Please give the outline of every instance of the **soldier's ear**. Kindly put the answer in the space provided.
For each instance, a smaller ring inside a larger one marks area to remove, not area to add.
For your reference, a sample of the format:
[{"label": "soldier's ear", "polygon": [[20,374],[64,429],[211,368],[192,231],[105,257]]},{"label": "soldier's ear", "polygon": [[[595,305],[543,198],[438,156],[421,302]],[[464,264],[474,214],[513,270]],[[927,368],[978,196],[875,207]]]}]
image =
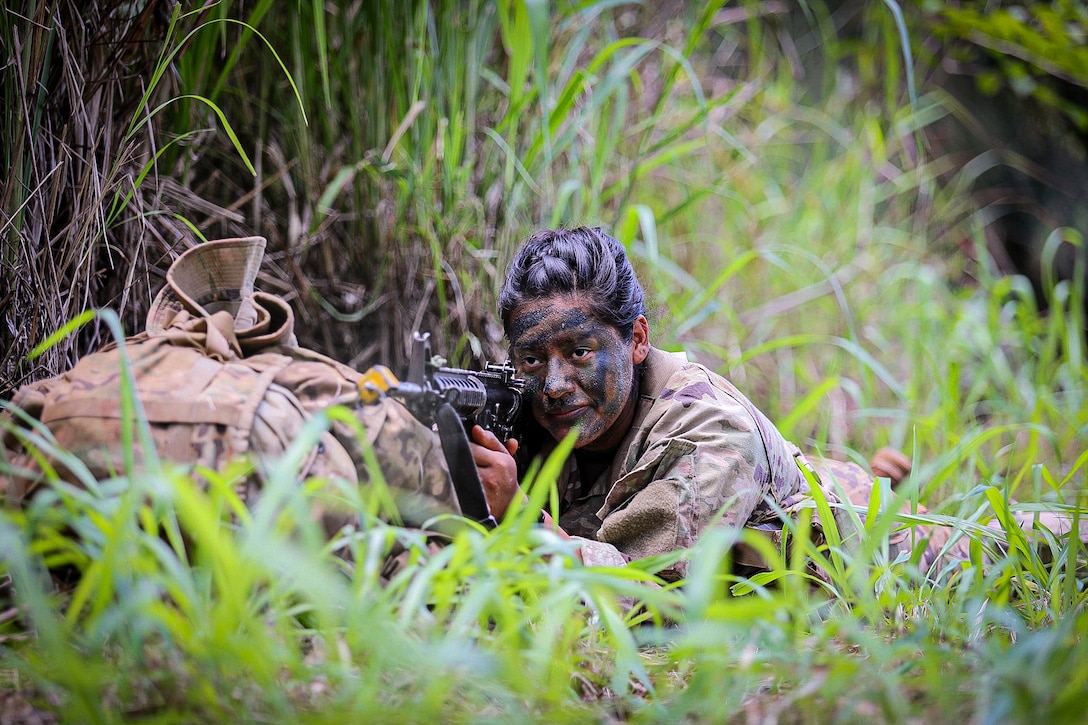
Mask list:
[{"label": "soldier's ear", "polygon": [[640,315],[636,320],[634,324],[632,341],[633,345],[632,354],[634,364],[639,364],[643,362],[647,356],[649,351],[649,336],[648,323],[645,316]]}]

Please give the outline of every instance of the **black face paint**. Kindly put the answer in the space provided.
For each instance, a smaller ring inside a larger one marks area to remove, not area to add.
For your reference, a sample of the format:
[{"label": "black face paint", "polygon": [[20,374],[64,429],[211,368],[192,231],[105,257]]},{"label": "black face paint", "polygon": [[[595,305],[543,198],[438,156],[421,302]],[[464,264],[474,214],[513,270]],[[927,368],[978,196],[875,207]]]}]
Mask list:
[{"label": "black face paint", "polygon": [[574,428],[580,428],[576,448],[598,449],[616,446],[626,433],[633,413],[635,401],[632,394],[634,383],[633,342],[625,342],[618,330],[589,313],[586,297],[577,294],[548,297],[523,304],[512,315],[511,336],[512,356],[515,365],[526,379],[526,388],[534,417],[557,441]]}]

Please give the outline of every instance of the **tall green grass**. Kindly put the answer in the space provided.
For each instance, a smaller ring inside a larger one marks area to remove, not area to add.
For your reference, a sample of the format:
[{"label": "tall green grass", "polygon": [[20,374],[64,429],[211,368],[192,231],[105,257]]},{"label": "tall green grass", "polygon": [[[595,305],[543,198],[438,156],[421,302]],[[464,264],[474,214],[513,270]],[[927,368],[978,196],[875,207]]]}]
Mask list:
[{"label": "tall green grass", "polygon": [[[866,511],[863,542],[837,542],[827,511],[814,506],[833,543],[818,548],[798,525],[784,553],[748,538],[774,566],[765,576],[739,579],[725,566],[735,533],[710,531],[692,551],[689,581],[681,588],[653,581],[662,559],[615,570],[582,568],[563,542],[532,526],[532,505],[488,535],[467,525],[441,549],[429,548],[422,534],[378,521],[384,490],[344,491],[317,480],[295,486],[293,453],[306,449],[326,421],[317,418],[284,460],[271,463],[271,485],[251,512],[232,493],[240,469],[209,476],[206,487],[172,465],[73,486],[55,480],[26,508],[0,517],[0,560],[13,613],[0,624],[0,680],[7,691],[71,722],[376,721],[689,722],[1081,722],[1088,663],[1084,631],[1083,546],[1044,533],[1041,546],[1025,544],[1010,516],[1046,506],[1081,513],[1088,454],[1083,285],[1052,285],[1047,315],[1024,279],[998,276],[986,262],[983,214],[962,193],[986,163],[961,165],[917,145],[947,114],[940,94],[925,88],[908,103],[898,28],[885,3],[867,6],[863,42],[835,44],[827,10],[814,2],[788,24],[760,3],[692,6],[652,35],[652,15],[623,4],[455,3],[309,4],[278,12],[267,2],[250,6],[213,5],[185,22],[210,24],[174,59],[180,91],[208,99],[149,120],[149,128],[180,138],[157,158],[181,183],[246,201],[248,224],[272,238],[270,267],[304,269],[293,300],[309,342],[331,345],[334,332],[360,365],[373,356],[391,362],[413,325],[434,323],[455,363],[502,354],[498,332],[484,320],[514,241],[541,225],[604,223],[630,247],[654,303],[653,342],[688,353],[727,375],[805,449],[863,461],[880,445],[896,445],[915,458],[913,482]],[[887,554],[888,537],[907,522],[948,526],[971,541],[975,562],[924,570]],[[327,542],[308,514],[314,502],[350,501],[358,523]],[[191,129],[220,127],[212,103],[229,123],[257,176],[246,174],[232,138]],[[387,583],[378,577],[384,555],[395,546],[405,550],[408,566]],[[545,463],[535,478],[533,506],[544,505],[553,470]],[[26,443],[63,458],[44,429],[32,427]],[[831,581],[816,584],[804,567],[805,556],[824,562]],[[810,32],[825,45],[816,55],[787,43]],[[56,587],[46,570],[81,575]],[[1083,244],[1073,229],[1054,235]]]},{"label": "tall green grass", "polygon": [[[251,227],[267,235],[292,278],[303,341],[351,361],[404,364],[412,326],[428,326],[455,363],[501,356],[501,334],[489,319],[495,286],[509,257],[511,245],[525,230],[548,225],[607,222],[633,214],[654,223],[632,199],[636,189],[660,167],[702,152],[710,104],[690,59],[721,3],[711,2],[693,12],[689,36],[679,45],[635,34],[619,22],[624,13],[608,2],[557,5],[511,2],[362,3],[334,8],[306,4],[289,13],[268,13],[271,3],[258,3],[237,21],[227,22],[229,5],[216,5],[220,31],[193,34],[177,64],[180,89],[199,88],[206,104],[179,105],[172,133],[214,124],[208,108],[222,109],[257,169],[251,185],[240,161],[220,152],[194,156],[178,146],[165,164],[188,186],[235,177],[239,183],[215,192],[252,198]],[[283,103],[294,91],[274,60],[283,57],[303,102]],[[673,101],[691,93],[695,104],[683,112]],[[240,83],[254,90],[248,95],[230,91]],[[199,144],[215,144],[206,134]]]},{"label": "tall green grass", "polygon": [[[895,518],[874,513],[865,522],[871,533],[861,546],[818,548],[796,527],[790,555],[782,557],[758,537],[745,536],[773,564],[770,573],[750,580],[730,575],[722,565],[737,536],[725,530],[709,531],[691,553],[689,581],[683,588],[654,586],[651,560],[622,570],[583,568],[571,558],[569,545],[535,526],[531,507],[489,534],[467,525],[438,550],[427,546],[421,533],[390,526],[366,514],[382,490],[348,492],[359,518],[328,543],[310,512],[315,501],[343,501],[344,494],[317,481],[297,487],[292,472],[327,420],[315,419],[271,472],[269,484],[249,513],[234,497],[235,471],[211,477],[205,488],[172,466],[83,488],[55,482],[23,511],[3,515],[3,558],[20,616],[4,625],[4,666],[18,694],[74,722],[181,721],[451,721],[516,718],[537,722],[580,722],[614,717],[639,722],[740,720],[756,713],[801,721],[989,718],[1017,722],[1033,712],[1071,723],[1083,688],[1080,631],[1085,596],[1072,568],[1083,549],[1055,541],[1055,563],[1042,567],[1032,547],[1017,547],[991,567],[922,572],[880,554]],[[382,558],[395,542],[408,553],[407,566],[386,583],[378,579]],[[65,563],[82,574],[74,587],[54,589],[44,568]],[[917,520],[953,524],[987,545],[995,532],[962,519],[929,516]],[[806,556],[823,562],[831,581],[816,588],[804,570]],[[538,473],[533,506],[542,504],[558,458]],[[997,493],[992,506],[1003,513],[1007,502]],[[834,520],[814,510],[832,533]]]}]

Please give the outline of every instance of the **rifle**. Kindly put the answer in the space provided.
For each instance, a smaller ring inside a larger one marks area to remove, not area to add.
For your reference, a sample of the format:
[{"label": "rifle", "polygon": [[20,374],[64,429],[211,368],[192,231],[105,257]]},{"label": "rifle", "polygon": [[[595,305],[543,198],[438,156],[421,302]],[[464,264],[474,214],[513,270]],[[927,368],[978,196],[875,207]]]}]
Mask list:
[{"label": "rifle", "polygon": [[516,376],[516,371],[509,361],[501,364],[487,363],[483,372],[444,367],[442,358],[432,357],[429,333],[413,333],[413,346],[406,380],[400,381],[385,366],[375,365],[357,383],[363,403],[374,403],[384,394],[400,400],[419,421],[429,426],[437,426],[444,453],[463,513],[490,528],[495,525],[469,447],[467,433],[475,424],[492,431],[502,443],[515,435],[522,404],[524,380]]},{"label": "rifle", "polygon": [[476,424],[493,432],[503,443],[516,434],[525,380],[516,377],[516,370],[508,361],[502,364],[486,363],[484,371],[473,371],[442,366],[443,358],[431,356],[429,333],[415,332],[407,377],[401,382],[385,366],[376,365],[367,372],[358,384],[364,402],[375,402],[383,393],[401,400],[413,415],[426,425],[434,425],[436,411],[444,401],[455,409],[467,432]]}]

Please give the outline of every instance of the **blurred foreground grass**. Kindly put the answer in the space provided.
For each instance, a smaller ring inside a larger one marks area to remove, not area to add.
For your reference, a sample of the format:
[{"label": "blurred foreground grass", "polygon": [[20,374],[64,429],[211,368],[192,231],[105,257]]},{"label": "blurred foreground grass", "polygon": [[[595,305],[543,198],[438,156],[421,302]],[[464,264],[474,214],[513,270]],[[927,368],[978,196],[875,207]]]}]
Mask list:
[{"label": "blurred foreground grass", "polygon": [[[439,549],[429,548],[420,532],[390,526],[374,518],[383,490],[338,491],[317,480],[296,486],[291,451],[271,470],[269,485],[249,513],[233,493],[239,470],[212,477],[205,488],[167,463],[145,475],[71,486],[55,482],[23,511],[0,516],[6,604],[11,607],[0,629],[7,708],[30,702],[68,722],[447,722],[474,721],[581,722],[744,722],[767,719],[791,722],[982,722],[1080,722],[1086,678],[1082,571],[1086,553],[1079,542],[1046,538],[1040,550],[1016,544],[1018,528],[994,530],[979,523],[1008,510],[998,491],[970,517],[914,516],[909,520],[949,525],[992,554],[998,530],[1015,543],[984,570],[968,563],[922,572],[907,560],[887,561],[887,536],[905,518],[879,512],[867,518],[867,541],[854,553],[815,548],[796,530],[793,549],[826,562],[832,583],[815,587],[797,555],[784,559],[762,539],[745,536],[774,565],[770,573],[750,580],[728,574],[728,551],[737,535],[724,529],[707,532],[692,551],[689,579],[681,588],[656,583],[652,573],[665,562],[646,560],[622,569],[584,568],[573,559],[568,544],[533,525],[532,506],[489,533],[467,525]],[[316,500],[328,505],[350,503],[359,520],[326,543],[321,526],[309,514]],[[386,582],[380,576],[383,558],[394,546],[406,552],[405,567]],[[558,458],[544,467],[532,489],[535,507],[544,503]],[[304,452],[327,420],[317,418],[294,444]],[[35,442],[48,451],[47,432]]]}]

